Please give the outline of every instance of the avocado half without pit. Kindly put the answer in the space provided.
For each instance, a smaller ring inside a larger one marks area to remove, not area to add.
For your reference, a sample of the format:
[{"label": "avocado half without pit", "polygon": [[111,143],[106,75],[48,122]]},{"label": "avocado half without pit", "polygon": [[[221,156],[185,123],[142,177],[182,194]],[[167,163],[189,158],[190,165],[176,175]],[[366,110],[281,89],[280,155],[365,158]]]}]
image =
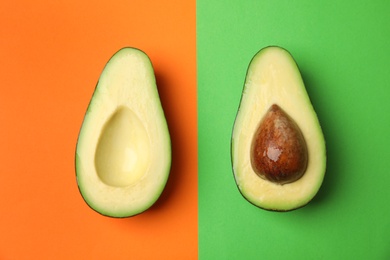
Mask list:
[{"label": "avocado half without pit", "polygon": [[233,173],[238,188],[243,197],[253,204],[263,209],[275,211],[288,211],[299,208],[307,204],[316,194],[322,184],[326,168],[326,150],[324,137],[317,117],[305,88],[299,69],[290,53],[281,47],[271,46],[259,51],[253,58],[249,66],[238,112],[234,124],[231,149]]},{"label": "avocado half without pit", "polygon": [[167,124],[159,97],[153,68],[149,58],[145,53],[137,49],[127,47],[120,50],[109,60],[102,72],[85,115],[78,139],[76,150],[76,174],[78,186],[83,198],[90,207],[103,215],[114,217],[129,217],[140,213],[148,209],[157,201],[165,186],[169,175],[171,164],[171,143]]}]

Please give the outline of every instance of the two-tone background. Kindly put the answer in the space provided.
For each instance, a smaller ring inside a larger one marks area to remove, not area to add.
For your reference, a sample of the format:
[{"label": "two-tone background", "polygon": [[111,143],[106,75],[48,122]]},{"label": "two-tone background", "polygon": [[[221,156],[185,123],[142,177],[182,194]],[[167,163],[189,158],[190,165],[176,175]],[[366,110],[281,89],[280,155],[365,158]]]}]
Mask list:
[{"label": "two-tone background", "polygon": [[[1,2],[0,7],[0,259],[358,259],[388,259],[390,255],[390,31],[390,2],[382,0],[346,2],[333,0],[324,2],[303,0],[295,1],[192,0],[188,1],[36,1],[16,0]],[[150,56],[155,69],[159,91],[171,133],[173,152],[172,170],[167,186],[158,202],[147,212],[129,219],[114,219],[101,216],[88,208],[79,194],[75,177],[74,154],[78,133],[87,107],[100,73],[111,55],[124,46],[139,47]],[[258,50],[269,45],[279,45],[289,50],[299,65],[309,94],[322,126],[327,144],[327,173],[322,187],[315,199],[304,208],[288,213],[267,212],[253,206],[240,195],[234,181],[230,158],[230,139],[248,64]]]}]

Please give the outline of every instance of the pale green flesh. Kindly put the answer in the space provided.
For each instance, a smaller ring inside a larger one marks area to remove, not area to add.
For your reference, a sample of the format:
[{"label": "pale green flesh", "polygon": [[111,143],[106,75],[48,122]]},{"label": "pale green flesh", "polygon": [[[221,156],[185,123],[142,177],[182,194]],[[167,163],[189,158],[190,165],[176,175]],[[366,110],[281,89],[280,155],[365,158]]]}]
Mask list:
[{"label": "pale green flesh", "polygon": [[[321,186],[325,172],[326,164],[326,154],[324,137],[316,114],[308,96],[297,65],[289,53],[280,47],[267,47],[255,55],[248,69],[241,101],[234,126],[232,138],[232,161],[234,176],[238,187],[241,193],[248,201],[257,206],[265,209],[281,211],[287,211],[306,205],[315,195]],[[250,161],[250,147],[253,135],[261,120],[272,104],[277,104],[292,117],[298,125],[302,132],[308,147],[308,165],[305,173],[302,178],[292,183],[282,185],[273,183],[257,176],[253,170]]]},{"label": "pale green flesh", "polygon": [[153,69],[149,59],[143,52],[132,48],[124,48],[117,52],[106,65],[100,77],[86,114],[81,128],[76,151],[76,168],[77,180],[81,194],[89,206],[101,214],[114,217],[126,217],[138,214],[149,208],[159,197],[165,186],[169,174],[171,162],[171,153],[170,138],[167,125],[158,94]]}]

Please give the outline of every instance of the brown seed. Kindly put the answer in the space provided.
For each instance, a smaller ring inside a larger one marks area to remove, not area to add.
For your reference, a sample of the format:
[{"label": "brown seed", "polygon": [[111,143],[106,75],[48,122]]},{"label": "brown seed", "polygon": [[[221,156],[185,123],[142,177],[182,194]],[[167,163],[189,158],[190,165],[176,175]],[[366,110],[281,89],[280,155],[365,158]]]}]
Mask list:
[{"label": "brown seed", "polygon": [[297,124],[277,105],[273,104],[262,119],[253,137],[250,154],[252,168],[258,176],[278,184],[284,184],[293,182],[301,178],[306,170],[308,158],[307,146],[302,133]]}]

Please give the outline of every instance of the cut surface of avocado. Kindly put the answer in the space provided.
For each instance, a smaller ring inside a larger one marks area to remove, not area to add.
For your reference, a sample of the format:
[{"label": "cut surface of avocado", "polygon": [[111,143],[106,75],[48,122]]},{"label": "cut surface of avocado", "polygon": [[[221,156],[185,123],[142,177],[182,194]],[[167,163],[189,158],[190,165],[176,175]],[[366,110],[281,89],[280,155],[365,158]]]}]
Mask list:
[{"label": "cut surface of avocado", "polygon": [[86,203],[93,209],[103,215],[114,217],[129,217],[140,213],[151,207],[160,196],[166,184],[169,175],[171,164],[171,143],[167,124],[158,93],[153,67],[147,55],[138,49],[128,47],[120,50],[109,60],[102,72],[92,97],[79,134],[76,150],[76,176],[79,189]]},{"label": "cut surface of avocado", "polygon": [[[263,209],[278,211],[289,211],[306,205],[317,193],[323,181],[326,168],[326,150],[324,136],[317,117],[305,88],[300,72],[293,58],[288,51],[280,47],[270,46],[259,51],[252,60],[249,66],[239,108],[233,128],[231,148],[232,164],[235,181],[240,192],[249,202]],[[280,126],[284,124],[291,126],[286,127]]]}]

